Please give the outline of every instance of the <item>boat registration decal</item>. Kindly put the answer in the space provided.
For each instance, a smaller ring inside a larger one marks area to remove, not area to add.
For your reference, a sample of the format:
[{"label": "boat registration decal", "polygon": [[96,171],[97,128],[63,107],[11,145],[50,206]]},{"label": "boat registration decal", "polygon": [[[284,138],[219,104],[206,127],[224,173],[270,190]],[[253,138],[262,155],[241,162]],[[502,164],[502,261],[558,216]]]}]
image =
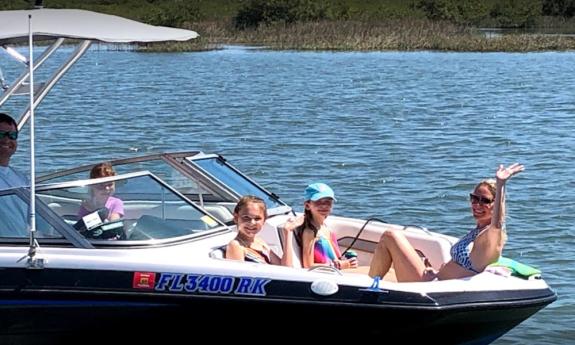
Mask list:
[{"label": "boat registration decal", "polygon": [[173,273],[134,272],[133,288],[144,289],[152,289],[156,291],[183,292],[193,293],[197,292],[215,294],[229,294],[259,296],[266,296],[267,293],[265,287],[272,280],[252,277],[239,277],[211,275],[204,275]]},{"label": "boat registration decal", "polygon": [[155,276],[156,274],[152,272],[135,272],[133,278],[133,288],[144,289],[153,289],[155,284]]}]

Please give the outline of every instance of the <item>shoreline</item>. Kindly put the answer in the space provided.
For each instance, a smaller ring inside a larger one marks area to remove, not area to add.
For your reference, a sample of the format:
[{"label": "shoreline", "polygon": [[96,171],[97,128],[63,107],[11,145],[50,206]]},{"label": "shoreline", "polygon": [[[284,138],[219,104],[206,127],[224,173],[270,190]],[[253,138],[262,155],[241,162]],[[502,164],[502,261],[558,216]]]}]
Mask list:
[{"label": "shoreline", "polygon": [[219,21],[190,23],[185,27],[199,33],[201,37],[189,42],[146,45],[139,46],[136,50],[146,52],[202,51],[219,49],[225,45],[263,46],[271,50],[326,51],[435,51],[462,52],[526,52],[549,51],[568,51],[575,50],[575,34],[556,33],[558,34],[524,32],[518,33],[497,29],[484,29],[460,26],[445,22],[438,22],[426,20],[399,20],[382,22],[330,21],[297,23],[289,25],[281,24],[273,24],[259,27],[255,29],[237,30],[230,23]]}]

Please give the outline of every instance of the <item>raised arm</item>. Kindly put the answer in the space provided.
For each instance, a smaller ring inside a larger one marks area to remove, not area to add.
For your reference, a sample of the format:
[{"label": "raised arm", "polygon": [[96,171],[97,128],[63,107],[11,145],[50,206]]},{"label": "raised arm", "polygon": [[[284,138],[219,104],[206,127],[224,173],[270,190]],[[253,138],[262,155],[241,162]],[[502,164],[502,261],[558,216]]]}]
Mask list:
[{"label": "raised arm", "polygon": [[281,265],[289,267],[293,267],[293,254],[295,250],[293,246],[294,234],[295,229],[303,224],[304,216],[300,216],[295,218],[293,217],[289,218],[285,223],[282,229],[283,241],[283,245],[282,252],[283,250],[283,255],[280,261]]},{"label": "raised arm", "polygon": [[293,267],[293,250],[294,252],[293,243],[293,229],[286,229],[285,226],[283,230],[282,228],[284,242],[282,250],[283,250],[283,254],[281,260],[281,265],[289,267]]},{"label": "raised arm", "polygon": [[505,184],[512,176],[524,170],[524,166],[520,164],[516,163],[506,168],[501,164],[496,173],[496,193],[493,207],[491,224],[477,236],[473,243],[473,247],[471,251],[470,256],[474,269],[478,271],[483,271],[487,265],[491,264],[497,261],[501,255],[505,242],[506,236],[503,230],[503,226],[505,221]]},{"label": "raised arm", "polygon": [[505,221],[505,187],[506,181],[516,174],[524,170],[524,166],[520,164],[516,163],[506,168],[502,165],[500,165],[496,173],[496,192],[494,204],[492,217],[491,226],[501,230]]}]

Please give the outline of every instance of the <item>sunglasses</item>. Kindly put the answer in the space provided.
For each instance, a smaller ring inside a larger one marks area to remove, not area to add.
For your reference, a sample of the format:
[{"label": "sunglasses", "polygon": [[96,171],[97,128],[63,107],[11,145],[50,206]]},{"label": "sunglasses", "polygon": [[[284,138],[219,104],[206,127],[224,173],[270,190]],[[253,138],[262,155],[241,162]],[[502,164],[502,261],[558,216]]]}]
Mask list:
[{"label": "sunglasses", "polygon": [[481,196],[471,193],[469,195],[471,204],[472,203],[478,203],[482,205],[490,204],[493,203],[494,200]]},{"label": "sunglasses", "polygon": [[17,140],[18,136],[18,131],[0,131],[0,139],[7,137],[13,140]]}]

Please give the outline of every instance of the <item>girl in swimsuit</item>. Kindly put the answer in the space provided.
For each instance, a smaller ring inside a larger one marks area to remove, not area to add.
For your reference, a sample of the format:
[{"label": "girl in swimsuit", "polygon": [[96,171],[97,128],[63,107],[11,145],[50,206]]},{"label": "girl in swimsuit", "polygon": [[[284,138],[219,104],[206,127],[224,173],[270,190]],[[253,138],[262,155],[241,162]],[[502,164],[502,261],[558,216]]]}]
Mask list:
[{"label": "girl in swimsuit", "polygon": [[234,210],[234,221],[237,227],[237,234],[236,238],[229,242],[226,248],[226,259],[281,265],[291,266],[292,238],[291,240],[292,232],[285,230],[283,236],[287,239],[284,243],[283,252],[288,254],[284,254],[282,258],[278,257],[260,237],[256,235],[262,230],[267,217],[267,209],[264,201],[258,197],[252,196],[244,196],[238,202]]},{"label": "girl in swimsuit", "polygon": [[[307,186],[305,190],[304,215],[303,219],[293,219],[288,221],[284,229],[295,228],[297,236],[296,237],[302,248],[302,264],[305,269],[317,264],[333,266],[339,269],[357,268],[358,263],[356,258],[347,259],[341,258],[341,253],[334,233],[331,232],[325,223],[326,218],[330,215],[335,197],[333,190],[327,184],[321,183],[314,183]],[[299,227],[296,223],[300,223]]]},{"label": "girl in swimsuit", "polygon": [[504,207],[505,185],[506,181],[516,174],[524,170],[524,166],[516,163],[506,168],[501,164],[496,173],[496,179],[481,181],[470,195],[471,210],[476,222],[475,228],[470,231],[451,248],[452,259],[436,271],[424,263],[416,251],[400,231],[387,231],[381,236],[370,265],[369,275],[383,277],[389,270],[393,262],[398,282],[411,282],[462,278],[482,272],[486,266],[497,261],[501,254],[506,238],[504,227],[504,219],[505,211]]}]

